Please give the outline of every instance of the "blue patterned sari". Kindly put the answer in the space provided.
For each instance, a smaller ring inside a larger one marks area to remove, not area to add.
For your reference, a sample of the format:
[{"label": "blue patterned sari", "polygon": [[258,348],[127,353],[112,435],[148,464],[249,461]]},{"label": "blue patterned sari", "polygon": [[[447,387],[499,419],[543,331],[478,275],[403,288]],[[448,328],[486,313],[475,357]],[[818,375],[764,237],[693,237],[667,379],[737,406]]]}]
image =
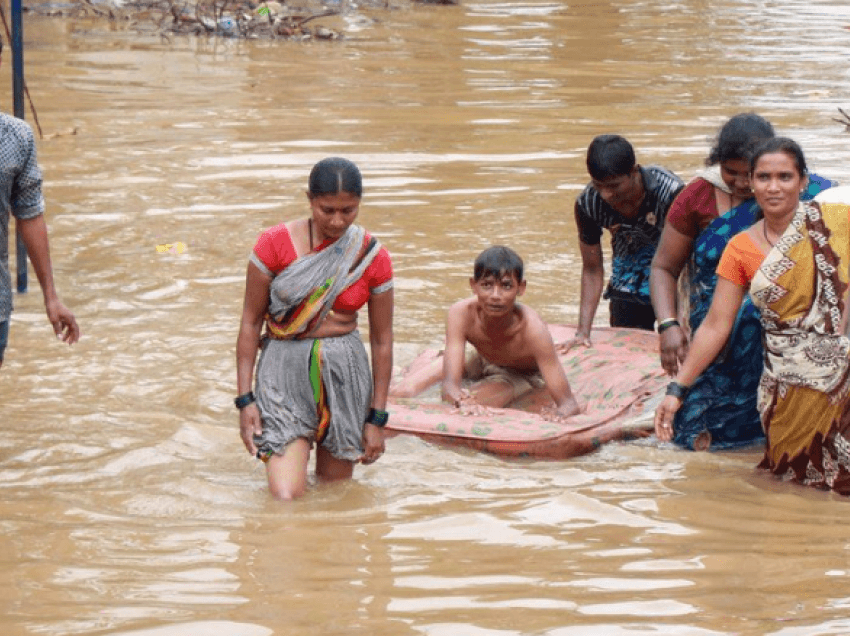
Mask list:
[{"label": "blue patterned sari", "polygon": [[[764,439],[757,403],[757,391],[763,365],[762,338],[760,313],[746,295],[737,316],[729,341],[715,360],[694,383],[675,417],[673,442],[693,450],[715,450],[745,446]],[[749,199],[715,219],[704,229],[694,242],[689,315],[690,328],[692,335],[707,316],[717,281],[716,269],[726,244],[736,234],[746,229],[756,221],[759,209],[755,199]],[[809,185],[800,200],[808,200],[837,183],[809,174]]]}]

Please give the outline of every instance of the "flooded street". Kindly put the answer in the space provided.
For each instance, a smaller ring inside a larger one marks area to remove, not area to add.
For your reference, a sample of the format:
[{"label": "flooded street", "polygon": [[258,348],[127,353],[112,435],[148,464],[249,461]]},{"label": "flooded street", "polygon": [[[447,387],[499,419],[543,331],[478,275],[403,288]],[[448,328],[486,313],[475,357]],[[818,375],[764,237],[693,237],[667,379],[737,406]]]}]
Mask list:
[{"label": "flooded street", "polygon": [[[305,214],[308,169],[324,155],[345,155],[362,167],[365,191],[359,221],[388,247],[394,263],[396,362],[442,340],[445,308],[466,295],[474,256],[493,243],[508,243],[527,261],[527,302],[553,323],[577,322],[580,262],[573,212],[574,198],[588,180],[583,155],[593,135],[617,131],[631,140],[642,164],[663,164],[687,180],[701,167],[719,126],[732,114],[754,110],[802,144],[813,172],[850,185],[850,133],[831,119],[850,106],[850,8],[844,0],[683,0],[659,3],[630,0],[570,5],[558,0],[503,0],[444,6],[394,4],[325,21],[347,35],[336,42],[254,41],[141,35],[96,23],[25,17],[27,80],[45,135],[58,135],[38,142],[59,297],[75,312],[84,336],[72,349],[53,339],[32,268],[30,294],[16,297],[9,346],[0,379],[0,634],[146,636],[439,636],[850,635],[850,502],[832,494],[781,484],[754,470],[759,451],[694,454],[650,441],[609,444],[594,454],[565,462],[512,461],[395,436],[378,464],[356,468],[352,482],[317,486],[295,504],[276,503],[267,492],[264,469],[241,445],[235,408],[235,349],[248,255],[262,229]],[[12,111],[9,47],[0,72],[2,107]],[[157,252],[156,245],[180,243],[186,250]],[[601,304],[595,321],[607,325],[607,303]]]}]

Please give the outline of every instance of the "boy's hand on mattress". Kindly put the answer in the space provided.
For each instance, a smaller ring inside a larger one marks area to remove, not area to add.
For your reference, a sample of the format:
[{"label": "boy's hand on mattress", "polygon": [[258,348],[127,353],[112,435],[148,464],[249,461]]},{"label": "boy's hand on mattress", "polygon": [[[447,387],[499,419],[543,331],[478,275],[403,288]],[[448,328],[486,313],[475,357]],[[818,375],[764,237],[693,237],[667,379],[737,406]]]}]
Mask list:
[{"label": "boy's hand on mattress", "polygon": [[257,450],[254,441],[254,436],[262,434],[262,425],[259,410],[256,403],[252,403],[240,410],[240,435],[244,445],[248,451],[252,456],[256,456]]},{"label": "boy's hand on mattress", "polygon": [[460,397],[454,401],[454,405],[463,416],[489,416],[493,414],[489,408],[477,402],[476,397],[468,390],[462,388]]},{"label": "boy's hand on mattress", "polygon": [[492,409],[480,404],[474,403],[476,404],[469,404],[459,407],[460,414],[466,416],[489,417],[494,415]]},{"label": "boy's hand on mattress", "polygon": [[581,408],[573,397],[570,400],[559,408],[552,405],[546,406],[542,408],[539,414],[545,420],[561,424],[568,424],[574,416],[581,414],[584,410],[585,412],[587,407]]},{"label": "boy's hand on mattress", "polygon": [[569,421],[569,417],[561,414],[554,406],[548,406],[541,409],[539,414],[544,420],[561,424],[567,424]]},{"label": "boy's hand on mattress", "polygon": [[363,440],[364,448],[364,452],[358,461],[365,465],[373,463],[381,457],[385,450],[384,429],[367,422],[364,427]]}]

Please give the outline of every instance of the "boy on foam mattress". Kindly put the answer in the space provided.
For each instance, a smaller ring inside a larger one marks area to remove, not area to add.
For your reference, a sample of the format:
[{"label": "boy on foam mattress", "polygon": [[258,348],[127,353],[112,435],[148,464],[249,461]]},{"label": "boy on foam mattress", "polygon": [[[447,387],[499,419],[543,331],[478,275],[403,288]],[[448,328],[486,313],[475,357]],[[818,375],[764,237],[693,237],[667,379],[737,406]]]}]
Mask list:
[{"label": "boy on foam mattress", "polygon": [[[523,261],[512,249],[502,246],[493,246],[483,251],[475,260],[470,285],[475,295],[452,305],[447,313],[445,346],[443,358],[442,400],[464,407],[479,405],[493,407],[504,407],[536,388],[546,387],[555,406],[544,414],[548,419],[558,420],[579,414],[579,408],[556,352],[552,337],[545,323],[534,310],[515,301],[525,292],[526,282],[523,277]],[[462,378],[474,381],[469,390],[462,389]],[[473,350],[464,355],[466,342],[471,343]]]}]

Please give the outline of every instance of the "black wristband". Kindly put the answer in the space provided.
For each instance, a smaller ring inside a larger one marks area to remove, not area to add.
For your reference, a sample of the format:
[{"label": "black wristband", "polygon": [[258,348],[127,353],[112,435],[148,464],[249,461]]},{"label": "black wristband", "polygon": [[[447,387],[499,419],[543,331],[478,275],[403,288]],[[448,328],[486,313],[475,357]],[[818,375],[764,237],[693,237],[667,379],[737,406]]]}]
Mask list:
[{"label": "black wristband", "polygon": [[256,401],[255,395],[250,391],[241,395],[240,395],[234,399],[234,403],[235,407],[241,411],[242,409]]},{"label": "black wristband", "polygon": [[366,422],[374,425],[378,427],[384,427],[387,423],[389,418],[389,414],[387,411],[370,408],[366,420]]},{"label": "black wristband", "polygon": [[659,322],[657,328],[657,332],[660,334],[671,327],[676,326],[681,326],[677,319],[667,319]]},{"label": "black wristband", "polygon": [[666,395],[675,397],[682,400],[686,397],[690,390],[690,387],[679,383],[672,380],[667,386],[666,391]]}]

